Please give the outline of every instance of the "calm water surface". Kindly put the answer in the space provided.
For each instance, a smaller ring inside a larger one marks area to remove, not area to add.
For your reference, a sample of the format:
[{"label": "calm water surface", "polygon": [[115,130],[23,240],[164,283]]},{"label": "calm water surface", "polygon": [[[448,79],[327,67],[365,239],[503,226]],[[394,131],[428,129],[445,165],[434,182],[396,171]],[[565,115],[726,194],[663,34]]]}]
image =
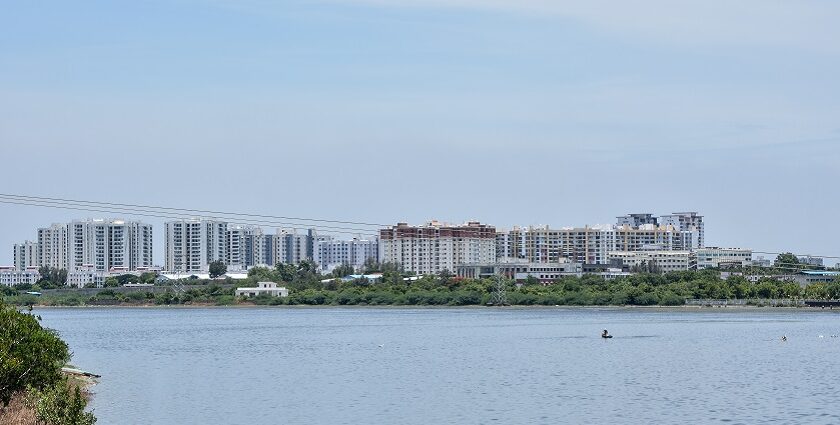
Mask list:
[{"label": "calm water surface", "polygon": [[[146,308],[38,309],[45,325],[59,331],[72,347],[75,365],[103,375],[92,404],[101,424],[527,424],[590,423],[840,423],[840,337],[840,312],[751,310],[535,309],[434,309]],[[610,341],[598,337],[604,327],[616,337]]]}]

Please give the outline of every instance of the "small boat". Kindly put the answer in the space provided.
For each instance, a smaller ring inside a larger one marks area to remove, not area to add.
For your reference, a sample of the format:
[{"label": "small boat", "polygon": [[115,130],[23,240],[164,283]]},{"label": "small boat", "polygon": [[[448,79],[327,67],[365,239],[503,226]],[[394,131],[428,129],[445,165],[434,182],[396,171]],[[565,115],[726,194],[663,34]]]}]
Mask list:
[{"label": "small boat", "polygon": [[602,338],[613,338],[613,336],[611,335],[601,335]]}]

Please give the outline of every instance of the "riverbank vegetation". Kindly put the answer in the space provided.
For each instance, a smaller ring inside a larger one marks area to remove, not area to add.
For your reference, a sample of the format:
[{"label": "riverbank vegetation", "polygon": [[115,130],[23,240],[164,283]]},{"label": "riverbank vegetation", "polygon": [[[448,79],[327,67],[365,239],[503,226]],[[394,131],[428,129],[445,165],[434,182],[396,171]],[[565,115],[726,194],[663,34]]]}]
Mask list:
[{"label": "riverbank vegetation", "polygon": [[15,308],[4,304],[0,300],[0,423],[7,424],[86,425],[95,423],[96,420],[92,413],[85,411],[87,401],[81,387],[81,383],[65,376],[62,372],[62,368],[70,358],[69,348],[53,331],[42,328],[39,317],[19,311]]},{"label": "riverbank vegetation", "polygon": [[[461,279],[447,273],[437,276],[412,277],[393,265],[383,265],[374,270],[382,274],[382,278],[375,281],[362,277],[355,279],[341,279],[349,270],[340,270],[333,275],[321,276],[311,264],[303,263],[298,266],[283,264],[273,268],[253,268],[245,281],[190,279],[151,288],[117,288],[47,291],[40,297],[7,290],[7,302],[22,305],[78,306],[83,305],[401,305],[448,305],[452,306],[483,305],[493,302],[499,291],[497,279]],[[813,284],[803,288],[798,283],[765,278],[752,282],[737,274],[722,279],[719,270],[665,272],[664,274],[642,273],[608,280],[598,275],[571,276],[560,278],[549,284],[542,284],[533,277],[517,284],[510,280],[502,281],[507,305],[566,305],[579,306],[592,305],[677,306],[694,299],[734,299],[743,300],[766,299],[840,299],[840,281]],[[263,296],[247,299],[236,299],[234,295],[236,286],[253,286],[260,281],[275,281],[289,289],[289,296],[284,298]]]}]

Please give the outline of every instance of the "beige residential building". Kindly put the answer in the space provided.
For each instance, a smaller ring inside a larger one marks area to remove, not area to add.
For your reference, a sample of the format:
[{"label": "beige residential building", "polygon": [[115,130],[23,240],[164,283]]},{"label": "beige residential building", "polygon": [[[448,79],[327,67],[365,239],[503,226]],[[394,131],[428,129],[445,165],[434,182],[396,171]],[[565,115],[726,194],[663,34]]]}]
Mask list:
[{"label": "beige residential building", "polygon": [[478,222],[469,222],[462,225],[449,225],[434,220],[421,226],[411,226],[406,223],[399,223],[395,226],[380,230],[379,247],[379,261],[398,263],[407,271],[422,274],[436,274],[445,270],[454,273],[458,265],[469,264],[492,263],[496,258],[496,235],[495,228]]}]

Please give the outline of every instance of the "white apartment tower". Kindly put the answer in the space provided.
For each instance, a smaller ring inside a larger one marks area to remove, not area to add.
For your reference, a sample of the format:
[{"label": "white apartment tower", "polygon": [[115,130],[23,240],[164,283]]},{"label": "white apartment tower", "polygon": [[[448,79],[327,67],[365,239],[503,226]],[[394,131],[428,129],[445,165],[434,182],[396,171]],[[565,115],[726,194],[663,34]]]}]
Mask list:
[{"label": "white apartment tower", "polygon": [[38,254],[37,243],[30,241],[26,241],[19,244],[15,244],[13,249],[14,261],[14,266],[16,270],[21,271],[34,267],[38,267]]},{"label": "white apartment tower", "polygon": [[37,263],[38,267],[45,266],[56,268],[66,268],[67,264],[67,226],[63,224],[53,224],[49,227],[45,228],[39,228],[37,231]]},{"label": "white apartment tower", "polygon": [[378,262],[379,241],[375,238],[369,240],[356,238],[349,240],[336,240],[331,237],[319,237],[314,242],[314,261],[323,270],[330,270],[336,266],[345,265],[350,265],[357,269],[363,267],[368,259],[372,259]]},{"label": "white apartment tower", "polygon": [[208,272],[209,264],[216,261],[226,262],[228,258],[227,251],[227,232],[228,224],[222,221],[199,219],[184,219],[165,222],[165,267],[166,271],[187,273],[198,272]]},{"label": "white apartment tower", "polygon": [[494,227],[475,222],[469,222],[463,225],[450,225],[432,221],[422,226],[410,226],[406,223],[400,223],[390,228],[380,230],[379,241],[379,262],[388,262],[399,263],[404,270],[421,274],[437,274],[445,270],[454,273],[457,265],[468,264],[491,263],[496,260],[496,232]]},{"label": "white apartment tower", "polygon": [[239,225],[228,225],[226,241],[227,245],[227,260],[228,270],[239,270],[243,271],[255,266],[266,266],[273,265],[272,248],[271,243],[272,235],[265,235],[260,227],[245,226]]},{"label": "white apartment tower", "polygon": [[101,272],[116,270],[132,271],[151,267],[153,263],[153,234],[152,225],[134,221],[93,219],[95,220],[77,220],[67,224],[67,271],[72,272],[82,270],[90,270]]},{"label": "white apartment tower", "polygon": [[696,212],[676,212],[669,215],[663,215],[660,219],[662,225],[672,226],[678,231],[691,233],[693,240],[689,249],[705,248],[705,239],[703,217]]},{"label": "white apartment tower", "polygon": [[285,229],[279,228],[272,239],[272,251],[274,259],[274,264],[286,263],[287,264],[297,264],[305,260],[313,260],[313,255],[314,241],[316,237],[315,229],[310,229],[301,234],[297,233],[296,229]]}]

